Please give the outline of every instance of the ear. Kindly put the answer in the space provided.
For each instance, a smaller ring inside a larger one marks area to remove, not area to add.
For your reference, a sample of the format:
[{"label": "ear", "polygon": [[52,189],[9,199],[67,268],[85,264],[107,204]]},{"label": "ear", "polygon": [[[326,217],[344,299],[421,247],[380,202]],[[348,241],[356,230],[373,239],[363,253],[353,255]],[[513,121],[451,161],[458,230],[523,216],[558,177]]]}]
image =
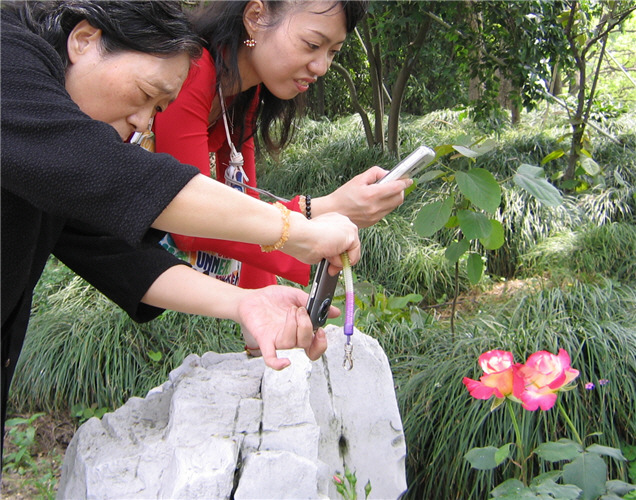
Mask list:
[{"label": "ear", "polygon": [[262,22],[265,11],[265,6],[261,0],[251,0],[244,9],[243,20],[246,31],[251,36],[262,28]]},{"label": "ear", "polygon": [[86,20],[81,20],[73,29],[70,33],[67,40],[67,51],[70,63],[73,64],[77,62],[80,57],[87,54],[93,50],[99,51],[101,47],[101,38],[102,34],[101,30],[94,27]]}]

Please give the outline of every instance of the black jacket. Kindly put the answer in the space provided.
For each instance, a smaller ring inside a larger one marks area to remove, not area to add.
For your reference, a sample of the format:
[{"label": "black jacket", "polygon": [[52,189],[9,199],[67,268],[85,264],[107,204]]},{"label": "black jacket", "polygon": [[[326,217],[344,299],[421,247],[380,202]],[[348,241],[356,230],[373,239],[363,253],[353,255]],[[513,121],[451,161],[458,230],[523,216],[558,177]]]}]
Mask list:
[{"label": "black jacket", "polygon": [[154,280],[167,269],[182,262],[157,246],[158,234],[149,226],[188,181],[198,174],[196,167],[182,165],[168,155],[148,153],[137,146],[124,143],[111,125],[92,119],[80,111],[64,88],[64,68],[60,57],[48,43],[22,26],[17,17],[3,9],[1,31],[1,125],[0,130],[1,194],[2,416],[3,425],[9,384],[22,346],[30,312],[32,292],[51,252],[123,308],[137,321],[147,321],[160,314],[161,310],[140,304],[140,300]]}]

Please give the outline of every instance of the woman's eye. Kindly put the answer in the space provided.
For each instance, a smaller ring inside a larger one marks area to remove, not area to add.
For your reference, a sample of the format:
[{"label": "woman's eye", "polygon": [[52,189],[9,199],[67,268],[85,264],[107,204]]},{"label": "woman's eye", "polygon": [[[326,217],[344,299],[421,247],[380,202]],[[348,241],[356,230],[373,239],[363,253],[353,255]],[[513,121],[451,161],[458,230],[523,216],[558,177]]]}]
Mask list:
[{"label": "woman's eye", "polygon": [[320,47],[319,46],[310,42],[306,42],[308,46],[311,50],[316,50]]}]

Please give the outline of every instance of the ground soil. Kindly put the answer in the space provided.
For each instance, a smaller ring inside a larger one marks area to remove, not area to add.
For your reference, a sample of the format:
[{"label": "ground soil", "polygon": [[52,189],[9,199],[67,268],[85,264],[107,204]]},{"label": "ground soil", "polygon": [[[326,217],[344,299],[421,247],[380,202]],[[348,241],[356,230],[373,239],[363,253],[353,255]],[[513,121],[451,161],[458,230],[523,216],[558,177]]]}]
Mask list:
[{"label": "ground soil", "polygon": [[[77,420],[72,418],[67,414],[60,413],[53,415],[45,415],[35,420],[31,426],[35,428],[35,443],[30,452],[32,459],[31,463],[26,463],[17,470],[10,466],[10,461],[6,460],[3,463],[1,498],[8,500],[18,500],[48,498],[54,498],[61,472],[62,463],[65,451],[77,427]],[[5,435],[3,457],[10,458],[12,453],[19,450],[8,429]],[[29,418],[30,414],[8,415],[8,418],[22,417]],[[25,430],[23,426],[17,429]]]}]

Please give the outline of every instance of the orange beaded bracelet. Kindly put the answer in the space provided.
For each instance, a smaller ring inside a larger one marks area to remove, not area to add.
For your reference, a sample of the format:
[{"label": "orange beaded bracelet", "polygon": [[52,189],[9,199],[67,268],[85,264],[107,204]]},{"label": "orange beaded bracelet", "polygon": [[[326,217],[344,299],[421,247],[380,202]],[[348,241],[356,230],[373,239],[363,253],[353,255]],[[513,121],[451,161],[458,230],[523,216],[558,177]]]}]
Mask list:
[{"label": "orange beaded bracelet", "polygon": [[287,241],[289,236],[290,216],[290,210],[279,202],[276,202],[274,205],[281,211],[283,222],[283,227],[280,239],[276,243],[272,245],[261,245],[261,250],[266,253],[281,249]]}]

